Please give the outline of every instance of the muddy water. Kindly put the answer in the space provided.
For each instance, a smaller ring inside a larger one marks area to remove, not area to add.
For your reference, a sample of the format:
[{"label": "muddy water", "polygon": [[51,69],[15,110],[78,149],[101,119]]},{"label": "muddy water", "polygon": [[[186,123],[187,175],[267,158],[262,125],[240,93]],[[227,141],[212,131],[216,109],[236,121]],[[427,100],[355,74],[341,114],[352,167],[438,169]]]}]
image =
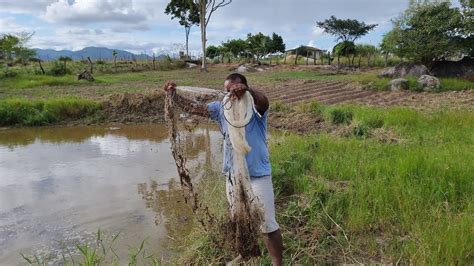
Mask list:
[{"label": "muddy water", "polygon": [[[116,233],[121,232],[114,245],[114,250],[125,260],[131,247],[138,247],[142,240],[146,239],[148,251],[162,258],[169,258],[173,253],[166,247],[180,234],[186,234],[190,227],[189,209],[184,205],[177,181],[177,173],[170,151],[166,128],[162,125],[126,125],[114,127],[28,128],[0,130],[0,261],[2,265],[25,264],[19,253],[49,257],[49,261],[58,262],[62,256],[74,251],[75,244],[94,243],[98,227],[109,237]],[[186,136],[186,152],[197,177],[204,164],[219,165],[220,134],[216,128],[199,127]],[[179,224],[180,232],[171,232],[170,223]]]}]

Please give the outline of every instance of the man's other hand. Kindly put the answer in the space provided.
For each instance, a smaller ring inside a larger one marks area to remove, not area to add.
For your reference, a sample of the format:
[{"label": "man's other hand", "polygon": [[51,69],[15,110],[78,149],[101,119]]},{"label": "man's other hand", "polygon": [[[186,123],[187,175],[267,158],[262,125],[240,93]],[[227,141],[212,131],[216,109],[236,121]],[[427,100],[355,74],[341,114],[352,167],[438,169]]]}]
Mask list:
[{"label": "man's other hand", "polygon": [[174,92],[176,89],[176,83],[173,81],[167,81],[164,86],[164,90],[167,92]]},{"label": "man's other hand", "polygon": [[248,89],[248,87],[243,84],[232,84],[229,91],[231,94],[231,99],[235,99],[240,100]]}]

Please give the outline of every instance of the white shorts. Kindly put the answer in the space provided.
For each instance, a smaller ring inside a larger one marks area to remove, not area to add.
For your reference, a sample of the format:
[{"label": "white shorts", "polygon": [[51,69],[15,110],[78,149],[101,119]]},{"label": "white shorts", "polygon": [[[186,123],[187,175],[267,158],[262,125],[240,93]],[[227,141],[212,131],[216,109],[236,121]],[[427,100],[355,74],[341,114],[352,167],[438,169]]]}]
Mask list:
[{"label": "white shorts", "polygon": [[[260,177],[251,177],[251,184],[253,192],[263,210],[264,216],[264,220],[261,229],[262,233],[271,233],[279,229],[279,225],[276,221],[275,213],[274,196],[272,180],[272,176],[264,176]],[[234,189],[229,179],[229,175],[226,175],[226,185],[227,197],[232,210]]]}]

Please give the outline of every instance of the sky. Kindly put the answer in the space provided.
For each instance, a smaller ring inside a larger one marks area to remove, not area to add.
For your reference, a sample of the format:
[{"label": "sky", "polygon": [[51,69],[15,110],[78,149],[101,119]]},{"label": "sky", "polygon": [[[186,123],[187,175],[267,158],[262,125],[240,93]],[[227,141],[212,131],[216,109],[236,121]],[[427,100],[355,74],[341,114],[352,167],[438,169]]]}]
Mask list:
[{"label": "sky", "polygon": [[[0,0],[0,33],[36,32],[28,44],[31,48],[41,48],[78,50],[90,46],[96,46],[127,50],[136,53],[175,53],[185,44],[185,29],[163,12],[169,0]],[[229,39],[245,38],[247,34],[261,32],[268,35],[274,32],[282,36],[289,49],[301,45],[308,45],[323,49],[331,49],[335,44],[335,38],[322,32],[316,25],[316,21],[321,21],[334,15],[338,18],[352,18],[372,24],[378,24],[375,30],[356,42],[379,45],[383,35],[392,28],[391,19],[397,17],[408,5],[408,0],[233,0],[231,4],[216,11],[212,16],[208,26],[208,44],[216,45]],[[190,53],[197,55],[200,50],[200,32],[198,27],[193,27],[190,36]]]}]

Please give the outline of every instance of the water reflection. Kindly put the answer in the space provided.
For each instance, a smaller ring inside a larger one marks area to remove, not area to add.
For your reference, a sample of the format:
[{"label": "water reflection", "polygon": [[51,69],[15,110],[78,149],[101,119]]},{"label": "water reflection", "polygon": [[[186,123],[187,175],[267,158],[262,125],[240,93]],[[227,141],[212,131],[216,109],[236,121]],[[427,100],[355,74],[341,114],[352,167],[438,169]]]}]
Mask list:
[{"label": "water reflection", "polygon": [[[175,238],[188,232],[191,212],[184,203],[179,185],[173,181],[177,174],[167,138],[167,129],[162,125],[129,125],[117,127],[96,127],[86,126],[67,128],[28,128],[0,130],[0,260],[1,264],[22,264],[19,252],[34,254],[49,254],[56,258],[61,254],[58,250],[91,240],[98,228],[111,232],[121,232],[122,242],[117,243],[117,253],[126,257],[130,245],[138,244],[146,237],[151,246],[156,247],[156,255],[166,257],[167,252],[164,239]],[[199,166],[212,164],[220,150],[220,133],[214,128],[201,127],[185,135],[184,147],[191,167],[197,169],[196,176],[200,175]],[[170,223],[179,224],[179,230],[172,230]],[[65,245],[59,245],[57,241],[64,241]]]}]

